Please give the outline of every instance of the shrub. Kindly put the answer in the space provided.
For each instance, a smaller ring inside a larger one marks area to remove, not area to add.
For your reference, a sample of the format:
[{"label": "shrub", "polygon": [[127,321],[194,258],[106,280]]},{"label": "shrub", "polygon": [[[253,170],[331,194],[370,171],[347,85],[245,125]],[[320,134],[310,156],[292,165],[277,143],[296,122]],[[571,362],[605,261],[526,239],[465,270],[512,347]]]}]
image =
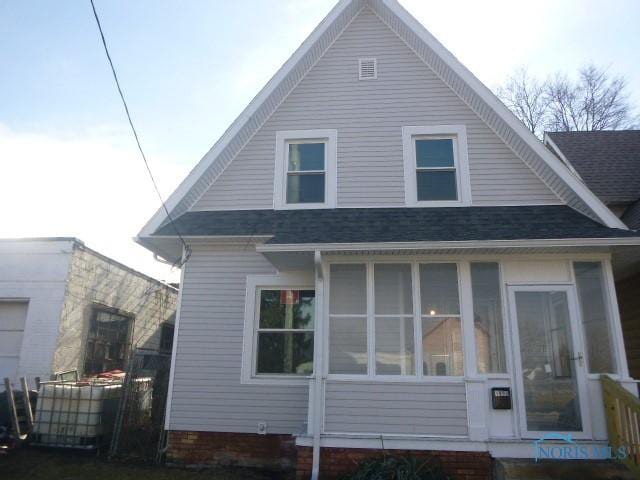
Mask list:
[{"label": "shrub", "polygon": [[384,457],[371,459],[362,463],[355,472],[344,477],[344,480],[452,480],[443,471],[440,462],[434,457],[419,458],[410,456],[391,456],[385,455]]}]

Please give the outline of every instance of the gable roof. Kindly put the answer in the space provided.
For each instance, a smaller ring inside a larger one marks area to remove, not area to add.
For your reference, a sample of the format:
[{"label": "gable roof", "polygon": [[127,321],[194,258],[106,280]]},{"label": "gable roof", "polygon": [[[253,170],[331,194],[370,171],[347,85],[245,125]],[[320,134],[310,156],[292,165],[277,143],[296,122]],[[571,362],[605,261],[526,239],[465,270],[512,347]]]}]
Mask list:
[{"label": "gable roof", "polygon": [[640,130],[623,130],[621,131],[562,132],[545,132],[545,141],[570,163],[591,190],[606,204],[625,203],[633,202],[640,199]]},{"label": "gable roof", "polygon": [[[363,8],[369,8],[416,53],[418,57],[474,111],[543,181],[551,190],[573,208],[610,227],[625,228],[624,224],[603,205],[593,193],[518,120],[499,100],[395,0],[341,0],[260,92],[169,198],[166,203],[172,217],[177,218],[186,212],[219,176],[251,138],[260,128]],[[142,229],[138,236],[140,243],[149,245],[144,241],[169,220],[162,207]]]}]

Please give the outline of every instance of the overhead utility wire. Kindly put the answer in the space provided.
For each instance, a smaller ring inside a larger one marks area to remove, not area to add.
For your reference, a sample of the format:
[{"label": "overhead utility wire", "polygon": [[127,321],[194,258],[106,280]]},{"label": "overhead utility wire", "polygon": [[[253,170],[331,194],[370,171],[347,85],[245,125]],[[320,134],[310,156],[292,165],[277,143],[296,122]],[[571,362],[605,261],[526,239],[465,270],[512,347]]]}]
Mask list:
[{"label": "overhead utility wire", "polygon": [[163,199],[148,162],[145,154],[143,150],[136,130],[131,117],[115,68],[109,52],[98,14],[95,7],[94,0],[90,0],[93,12],[99,31],[104,50],[110,66],[117,88],[119,94],[123,104],[129,124],[133,133],[138,149],[142,157],[145,166],[155,190],[164,210],[165,211],[176,234],[179,238],[184,248],[184,257],[173,265],[179,267],[185,264],[191,254],[191,250],[180,233],[178,228]]}]

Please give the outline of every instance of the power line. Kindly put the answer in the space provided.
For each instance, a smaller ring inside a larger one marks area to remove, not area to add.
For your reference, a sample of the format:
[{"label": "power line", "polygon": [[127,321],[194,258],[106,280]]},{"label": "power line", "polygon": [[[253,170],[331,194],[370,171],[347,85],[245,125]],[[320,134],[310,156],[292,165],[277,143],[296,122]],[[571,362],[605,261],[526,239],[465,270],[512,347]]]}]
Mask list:
[{"label": "power line", "polygon": [[117,88],[119,94],[123,104],[129,124],[133,133],[138,149],[155,190],[164,210],[172,226],[180,240],[183,246],[185,255],[181,261],[175,263],[174,266],[181,267],[188,259],[191,253],[191,250],[180,233],[163,199],[148,162],[145,154],[143,150],[136,130],[131,117],[128,106],[126,101],[112,60],[109,52],[98,14],[95,7],[94,0],[90,0],[93,12],[99,31],[104,50],[114,78]]}]

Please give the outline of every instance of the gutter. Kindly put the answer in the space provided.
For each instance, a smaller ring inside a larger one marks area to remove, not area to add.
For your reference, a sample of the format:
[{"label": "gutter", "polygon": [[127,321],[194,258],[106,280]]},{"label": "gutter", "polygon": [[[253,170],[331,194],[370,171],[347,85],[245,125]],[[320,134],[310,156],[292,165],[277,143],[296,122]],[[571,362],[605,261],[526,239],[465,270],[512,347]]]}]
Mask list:
[{"label": "gutter", "polygon": [[592,247],[615,246],[640,246],[640,236],[635,237],[601,238],[538,239],[506,240],[439,241],[431,242],[420,241],[416,242],[382,242],[350,243],[321,243],[299,244],[256,244],[256,251],[263,253],[279,252],[306,251],[313,252],[320,251],[324,252],[341,251],[398,250],[437,250],[460,249],[498,248],[567,247]]}]

